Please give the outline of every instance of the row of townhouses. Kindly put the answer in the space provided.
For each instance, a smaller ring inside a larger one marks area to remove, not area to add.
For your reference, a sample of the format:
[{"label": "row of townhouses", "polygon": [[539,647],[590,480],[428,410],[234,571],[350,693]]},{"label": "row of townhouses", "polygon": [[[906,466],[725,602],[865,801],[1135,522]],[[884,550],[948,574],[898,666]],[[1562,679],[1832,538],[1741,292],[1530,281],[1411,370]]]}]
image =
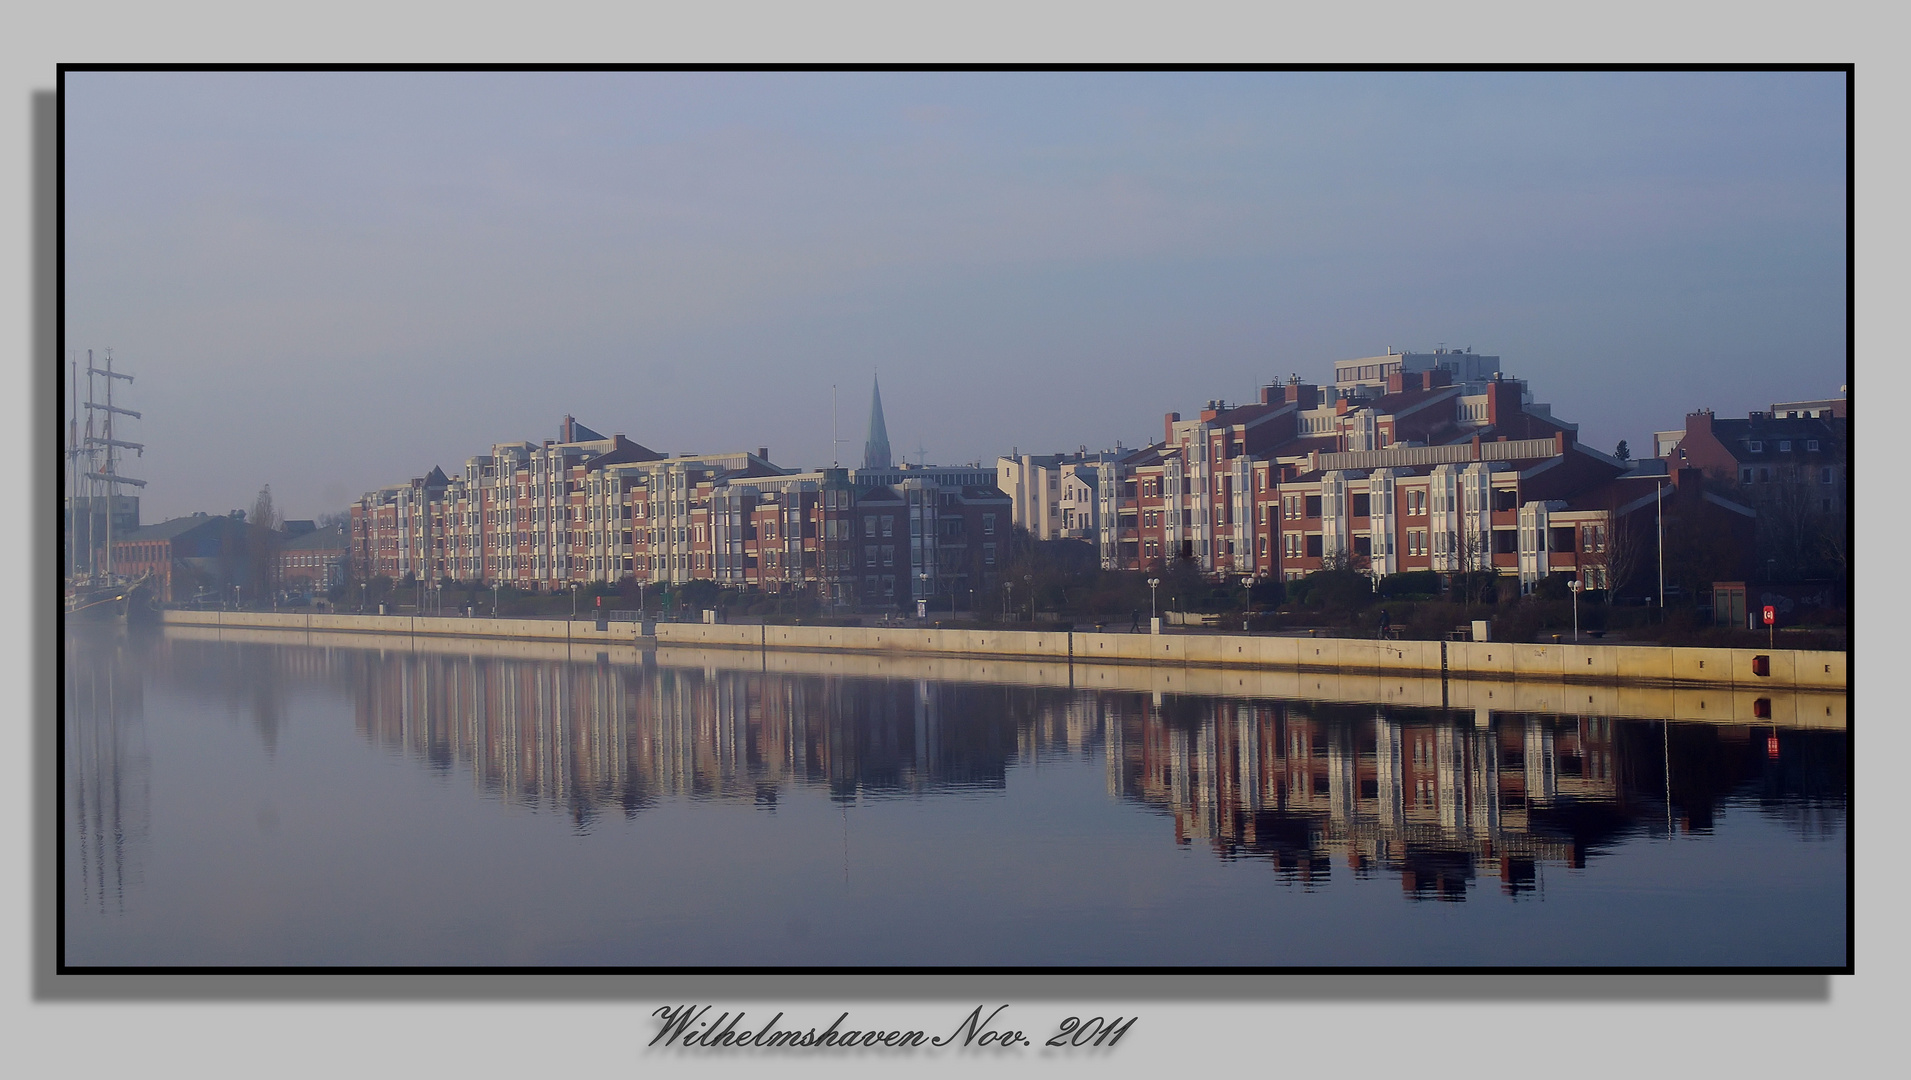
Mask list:
[{"label": "row of townhouses", "polygon": [[966,605],[975,592],[994,587],[1000,551],[1010,534],[1012,507],[985,466],[926,466],[892,461],[877,387],[862,467],[794,471],[773,464],[768,451],[666,455],[617,435],[604,436],[566,416],[555,440],[494,444],[490,453],[470,458],[456,477],[436,468],[422,477],[366,493],[350,510],[353,567],[363,576],[501,584],[538,591],[631,581],[668,586],[699,580],[778,593],[803,590],[830,607],[895,606],[916,598]]},{"label": "row of townhouses", "polygon": [[862,466],[790,471],[773,463],[768,451],[666,455],[618,435],[604,436],[565,416],[556,439],[496,444],[453,477],[441,470],[368,493],[351,508],[350,556],[359,576],[506,584],[535,591],[630,581],[666,585],[702,580],[776,593],[801,589],[832,607],[895,606],[926,597],[961,607],[999,582],[1012,528],[1034,539],[1089,542],[1106,570],[1153,571],[1184,560],[1209,575],[1290,581],[1331,566],[1353,567],[1376,577],[1411,571],[1490,572],[1524,593],[1560,574],[1597,590],[1640,564],[1640,545],[1657,547],[1667,515],[1727,542],[1723,577],[1756,574],[1764,546],[1760,519],[1782,488],[1789,502],[1843,519],[1847,475],[1845,398],[1779,404],[1738,422],[1695,411],[1682,431],[1655,433],[1654,456],[1634,462],[1589,447],[1494,356],[1441,348],[1341,361],[1326,387],[1291,377],[1262,386],[1251,402],[1209,401],[1194,417],[1166,413],[1160,441],[1144,447],[1041,455],[1012,452],[990,468],[894,463],[876,388]]},{"label": "row of townhouses", "polygon": [[1842,516],[1846,481],[1845,399],[1780,404],[1745,421],[1714,421],[1709,411],[1690,414],[1685,431],[1655,433],[1657,458],[1628,462],[1577,442],[1577,425],[1561,420],[1519,380],[1502,373],[1499,357],[1441,349],[1428,353],[1393,353],[1338,363],[1329,388],[1290,379],[1263,387],[1251,403],[1209,402],[1193,419],[1167,413],[1160,443],[1100,454],[1006,456],[998,460],[998,485],[1014,499],[1016,522],[1036,537],[1092,539],[1105,569],[1152,570],[1190,559],[1208,574],[1291,581],[1329,566],[1351,566],[1379,576],[1410,571],[1491,571],[1528,592],[1549,576],[1576,578],[1590,588],[1604,588],[1621,561],[1615,529],[1634,530],[1633,549],[1656,545],[1666,513],[1730,541],[1721,574],[1745,577],[1761,566],[1758,508],[1770,505],[1781,481],[1795,503],[1801,487],[1813,513]]}]

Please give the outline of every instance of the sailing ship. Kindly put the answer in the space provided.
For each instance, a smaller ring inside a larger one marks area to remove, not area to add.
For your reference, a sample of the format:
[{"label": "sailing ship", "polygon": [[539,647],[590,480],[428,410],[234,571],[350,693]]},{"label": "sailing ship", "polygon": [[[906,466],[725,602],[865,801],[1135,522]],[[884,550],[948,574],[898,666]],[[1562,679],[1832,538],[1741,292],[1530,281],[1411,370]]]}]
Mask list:
[{"label": "sailing ship", "polygon": [[[122,488],[144,489],[146,481],[119,474],[120,452],[130,449],[143,458],[143,445],[116,438],[116,417],[142,418],[139,412],[114,404],[113,393],[116,382],[133,383],[133,375],[115,370],[110,350],[101,369],[87,351],[87,391],[84,403],[79,400],[77,359],[72,362],[72,413],[69,418],[68,467],[69,486],[66,521],[66,583],[63,608],[68,616],[126,618],[129,613],[150,604],[148,574],[133,579],[115,571],[113,543],[117,519],[126,516],[128,497],[121,495]],[[131,497],[131,525],[138,526],[137,496]],[[103,380],[104,401],[95,400],[100,387],[95,380]]]}]

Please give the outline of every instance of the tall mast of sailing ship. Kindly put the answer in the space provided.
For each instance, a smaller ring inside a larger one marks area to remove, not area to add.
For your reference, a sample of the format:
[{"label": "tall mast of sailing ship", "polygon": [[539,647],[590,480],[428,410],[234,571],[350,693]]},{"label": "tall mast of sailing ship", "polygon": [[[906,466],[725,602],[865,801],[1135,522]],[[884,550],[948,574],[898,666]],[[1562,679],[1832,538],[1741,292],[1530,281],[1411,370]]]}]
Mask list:
[{"label": "tall mast of sailing ship", "polygon": [[[125,484],[143,489],[145,481],[117,475],[117,450],[121,448],[133,449],[143,457],[143,445],[114,439],[114,415],[125,415],[140,419],[140,412],[115,406],[112,402],[113,380],[133,382],[133,375],[113,371],[113,360],[109,349],[104,370],[93,367],[91,353],[89,349],[89,392],[86,406],[89,411],[87,445],[104,464],[88,475],[106,492],[105,545],[105,575],[109,580],[113,577],[112,524],[120,486]],[[106,401],[103,406],[92,401],[92,378],[96,374],[106,379]],[[101,438],[93,438],[92,411],[104,412]],[[89,499],[89,525],[92,504]]]}]

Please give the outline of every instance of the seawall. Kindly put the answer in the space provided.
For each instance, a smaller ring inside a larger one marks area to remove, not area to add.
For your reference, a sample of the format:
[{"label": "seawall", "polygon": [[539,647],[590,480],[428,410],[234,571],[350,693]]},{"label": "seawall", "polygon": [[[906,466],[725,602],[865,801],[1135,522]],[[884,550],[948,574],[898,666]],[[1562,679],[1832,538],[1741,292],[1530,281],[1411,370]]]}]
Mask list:
[{"label": "seawall", "polygon": [[1619,683],[1670,687],[1847,691],[1849,654],[1841,652],[1482,642],[1396,641],[1205,634],[1163,635],[909,627],[842,627],[739,624],[655,623],[648,638],[638,623],[611,623],[602,631],[589,621],[168,610],[161,614],[166,625],[524,640],[579,644],[880,653],[1053,662],[1338,673],[1574,684]]}]

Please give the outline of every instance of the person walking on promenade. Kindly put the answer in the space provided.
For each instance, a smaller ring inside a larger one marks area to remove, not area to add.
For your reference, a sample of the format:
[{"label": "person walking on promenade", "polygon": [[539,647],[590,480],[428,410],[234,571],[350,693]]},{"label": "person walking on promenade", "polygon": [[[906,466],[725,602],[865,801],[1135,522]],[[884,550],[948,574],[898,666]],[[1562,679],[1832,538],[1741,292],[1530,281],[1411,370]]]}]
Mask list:
[{"label": "person walking on promenade", "polygon": [[1138,609],[1131,609],[1131,633],[1138,633],[1139,629],[1139,616]]},{"label": "person walking on promenade", "polygon": [[1390,624],[1389,615],[1385,609],[1381,609],[1379,613],[1379,637],[1384,640],[1389,636]]}]

